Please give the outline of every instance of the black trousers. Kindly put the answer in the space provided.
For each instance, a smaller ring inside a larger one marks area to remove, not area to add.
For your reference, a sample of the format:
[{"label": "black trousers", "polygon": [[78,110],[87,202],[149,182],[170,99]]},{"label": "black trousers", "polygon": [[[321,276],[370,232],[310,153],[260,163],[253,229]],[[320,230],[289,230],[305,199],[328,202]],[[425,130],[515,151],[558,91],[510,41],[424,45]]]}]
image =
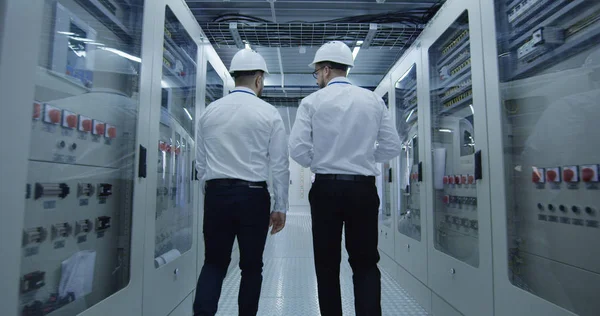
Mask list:
[{"label": "black trousers", "polygon": [[311,207],[314,257],[318,286],[318,296],[321,315],[326,316],[342,316],[342,307],[339,275],[340,271],[342,229],[344,227],[346,246],[349,256],[349,262],[353,272],[353,278],[356,316],[381,316],[381,275],[377,265],[380,259],[377,247],[378,239],[378,210],[380,202],[374,182],[359,182],[339,180],[321,180],[317,179],[310,190],[309,197]]},{"label": "black trousers", "polygon": [[240,253],[241,282],[238,296],[239,315],[256,315],[258,307],[262,281],[263,255],[270,217],[270,197],[267,188],[245,186],[215,187],[208,186],[206,190],[203,229],[205,248],[205,261],[197,285],[194,306],[194,315],[216,315],[223,282],[230,262],[234,239],[237,235]]}]

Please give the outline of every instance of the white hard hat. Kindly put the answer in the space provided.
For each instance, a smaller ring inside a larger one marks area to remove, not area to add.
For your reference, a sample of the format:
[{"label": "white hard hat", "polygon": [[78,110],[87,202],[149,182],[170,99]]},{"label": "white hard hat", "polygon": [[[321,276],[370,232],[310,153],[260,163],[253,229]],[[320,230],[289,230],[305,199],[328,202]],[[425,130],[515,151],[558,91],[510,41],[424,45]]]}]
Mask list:
[{"label": "white hard hat", "polygon": [[233,56],[230,67],[229,72],[232,73],[239,71],[250,71],[259,70],[263,71],[268,74],[267,66],[265,61],[261,55],[254,51],[249,49],[242,49]]},{"label": "white hard hat", "polygon": [[328,61],[346,65],[350,67],[354,67],[354,62],[351,50],[346,44],[340,41],[330,41],[321,46],[316,53],[313,62],[308,66],[313,68],[316,63]]}]

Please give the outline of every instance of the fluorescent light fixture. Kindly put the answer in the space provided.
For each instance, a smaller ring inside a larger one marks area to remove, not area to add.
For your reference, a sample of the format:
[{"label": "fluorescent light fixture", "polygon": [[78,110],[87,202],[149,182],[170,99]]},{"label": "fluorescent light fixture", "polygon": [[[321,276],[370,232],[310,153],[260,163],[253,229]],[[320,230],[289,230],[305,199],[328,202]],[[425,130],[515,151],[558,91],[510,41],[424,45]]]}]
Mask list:
[{"label": "fluorescent light fixture", "polygon": [[70,39],[76,40],[82,42],[94,42],[94,40],[86,38],[79,37],[73,36],[69,36]]},{"label": "fluorescent light fixture", "polygon": [[250,45],[248,42],[245,42],[245,49],[252,50],[251,46]]},{"label": "fluorescent light fixture", "polygon": [[164,88],[170,88],[170,86],[166,81],[162,80],[161,81],[161,87]]},{"label": "fluorescent light fixture", "polygon": [[361,45],[365,42],[360,40],[359,41],[358,40],[356,44],[360,46]]},{"label": "fluorescent light fixture", "polygon": [[356,48],[355,46],[352,53],[353,59],[354,60],[355,60],[357,55],[361,48],[360,46],[356,46]]},{"label": "fluorescent light fixture", "polygon": [[100,49],[111,52],[115,54],[130,60],[136,62],[141,63],[141,58],[134,56],[119,50],[112,48],[103,47],[99,47],[99,49]]},{"label": "fluorescent light fixture", "polygon": [[193,121],[193,118],[188,110],[184,107],[183,108],[185,112],[191,121],[192,119]]},{"label": "fluorescent light fixture", "polygon": [[65,35],[70,36],[74,36],[78,34],[71,32],[58,31],[57,34]]},{"label": "fluorescent light fixture", "polygon": [[472,112],[473,115],[474,113],[474,109],[472,104],[469,105]]},{"label": "fluorescent light fixture", "polygon": [[415,109],[411,110],[411,111],[406,119],[406,122],[408,122],[414,113],[415,111]]},{"label": "fluorescent light fixture", "polygon": [[447,133],[452,133],[452,130],[443,128],[441,128],[437,130],[440,132]]}]

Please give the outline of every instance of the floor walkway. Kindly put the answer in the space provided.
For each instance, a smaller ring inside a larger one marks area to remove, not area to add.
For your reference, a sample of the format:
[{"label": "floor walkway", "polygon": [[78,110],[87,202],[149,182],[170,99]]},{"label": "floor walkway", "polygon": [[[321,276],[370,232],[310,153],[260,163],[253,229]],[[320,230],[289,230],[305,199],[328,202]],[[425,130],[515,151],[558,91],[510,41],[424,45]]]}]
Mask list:
[{"label": "floor walkway", "polygon": [[[317,288],[313,258],[311,227],[309,208],[292,209],[288,214],[286,228],[276,236],[269,236],[265,250],[264,261],[263,284],[258,315],[263,316],[319,316],[317,293]],[[400,287],[398,283],[382,270],[382,303],[383,315],[395,316],[404,315],[428,315],[425,310]],[[237,316],[237,295],[241,277],[239,267],[231,270],[225,279],[217,316]],[[354,308],[352,277],[352,272],[347,260],[347,254],[344,250],[340,277],[344,315],[355,315]]]}]

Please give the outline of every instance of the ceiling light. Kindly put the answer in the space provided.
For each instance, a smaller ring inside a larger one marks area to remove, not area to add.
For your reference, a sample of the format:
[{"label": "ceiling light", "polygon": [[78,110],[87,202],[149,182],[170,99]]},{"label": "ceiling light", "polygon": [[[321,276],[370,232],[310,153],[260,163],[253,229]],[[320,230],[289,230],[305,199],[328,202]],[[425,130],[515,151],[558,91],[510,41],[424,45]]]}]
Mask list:
[{"label": "ceiling light", "polygon": [[134,56],[119,50],[112,48],[103,47],[99,47],[99,49],[100,49],[111,52],[115,54],[130,60],[136,62],[141,63],[141,58]]},{"label": "ceiling light", "polygon": [[185,108],[183,108],[185,112],[191,121],[192,119],[193,121],[193,118],[188,110],[184,107]]},{"label": "ceiling light", "polygon": [[437,130],[440,132],[447,133],[452,133],[452,130],[443,128],[441,128]]}]

